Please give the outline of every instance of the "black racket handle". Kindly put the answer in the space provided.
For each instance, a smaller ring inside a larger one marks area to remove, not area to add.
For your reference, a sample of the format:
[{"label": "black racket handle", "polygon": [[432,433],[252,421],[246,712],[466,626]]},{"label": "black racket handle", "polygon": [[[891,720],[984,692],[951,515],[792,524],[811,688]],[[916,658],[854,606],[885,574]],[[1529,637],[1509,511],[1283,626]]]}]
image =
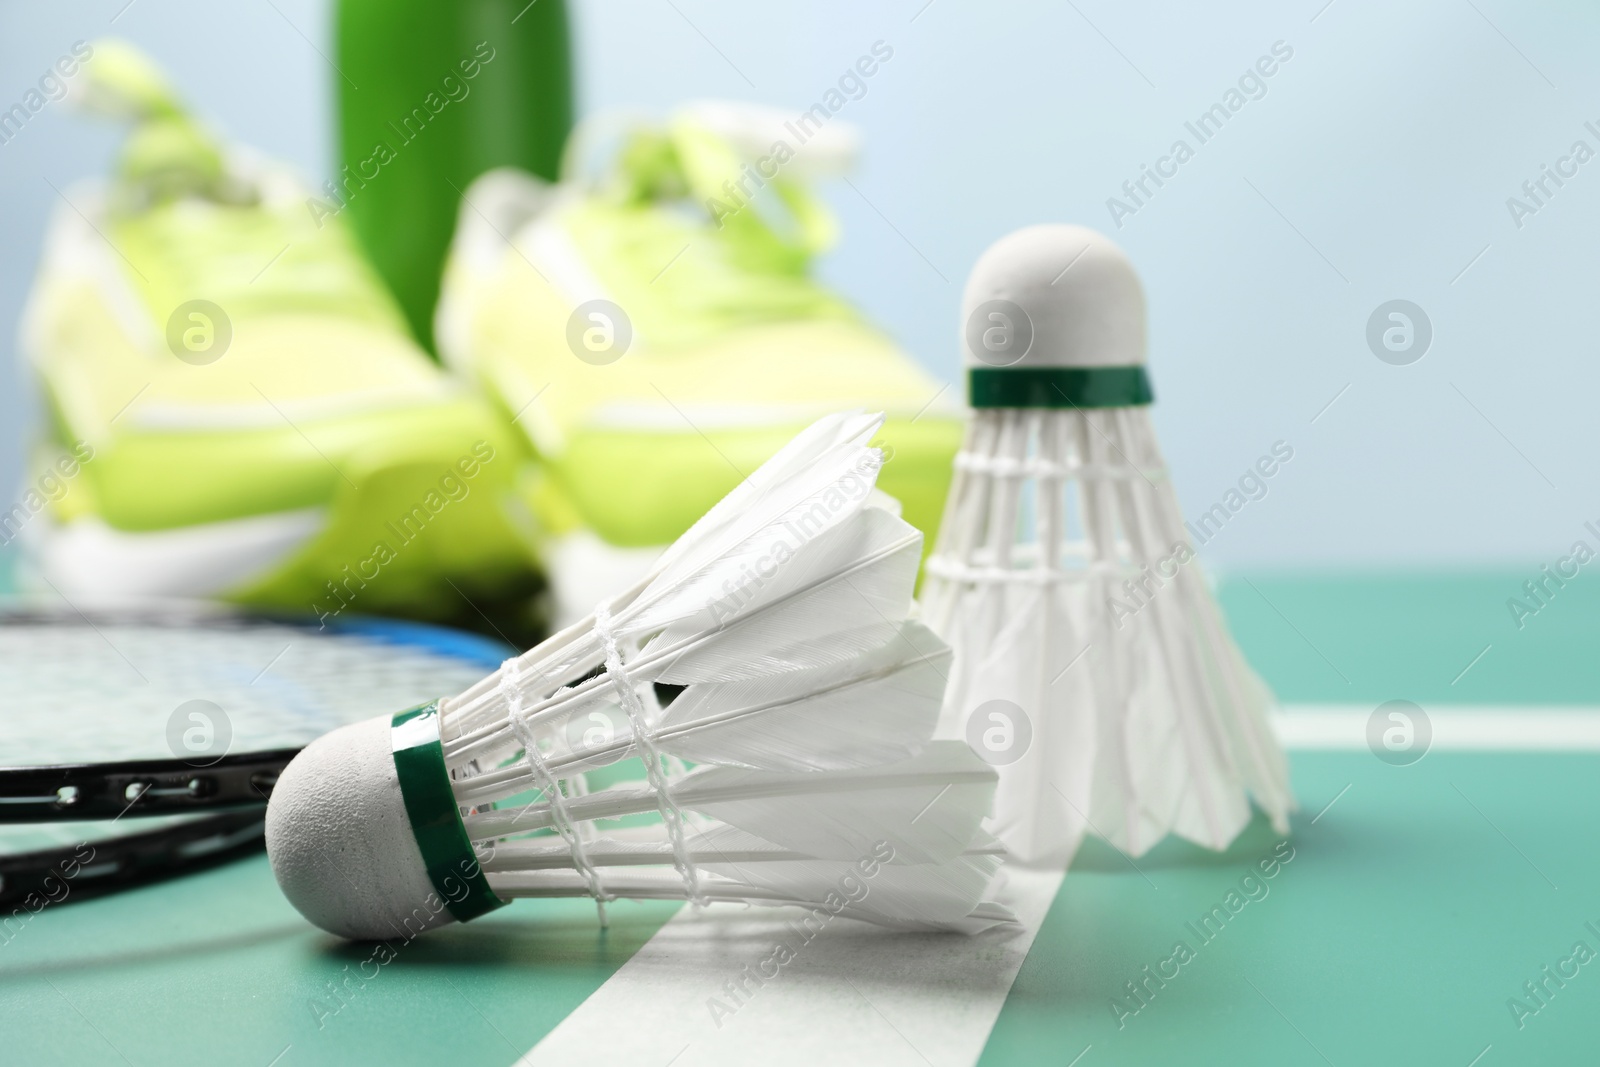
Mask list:
[{"label": "black racket handle", "polygon": [[284,767],[300,750],[292,748],[228,755],[201,766],[191,760],[139,760],[90,764],[0,768],[0,824],[75,821],[181,814],[265,804]]},{"label": "black racket handle", "polygon": [[36,912],[50,905],[91,897],[207,867],[259,851],[263,844],[264,812],[259,806],[251,811],[233,811],[200,816],[177,826],[0,858],[0,911],[10,913],[0,925],[0,946],[9,941]]}]

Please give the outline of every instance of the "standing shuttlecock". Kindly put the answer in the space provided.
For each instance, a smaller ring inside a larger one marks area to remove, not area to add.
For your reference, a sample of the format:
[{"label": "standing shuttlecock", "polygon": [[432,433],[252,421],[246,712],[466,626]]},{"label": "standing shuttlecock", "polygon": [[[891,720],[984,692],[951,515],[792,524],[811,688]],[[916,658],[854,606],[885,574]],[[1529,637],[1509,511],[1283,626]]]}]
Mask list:
[{"label": "standing shuttlecock", "polygon": [[1267,722],[1271,696],[1233,643],[1198,565],[1150,423],[1143,292],[1125,254],[1104,236],[1080,226],[1041,225],[1014,232],[989,248],[975,266],[964,293],[963,336],[972,416],[928,573],[925,618],[955,652],[939,736],[967,738],[984,758],[1002,767],[993,827],[1008,849],[1022,862],[1067,863],[1088,831],[1132,854],[1141,854],[1170,832],[1216,850],[1226,847],[1251,818],[1251,795],[1283,833],[1292,804],[1285,761]]},{"label": "standing shuttlecock", "polygon": [[[962,742],[930,741],[938,720],[951,651],[909,615],[922,537],[873,486],[882,457],[869,443],[882,417],[839,414],[819,421],[767,462],[677,541],[642,582],[452,699],[340,729],[315,742],[291,763],[274,790],[267,816],[267,846],[277,879],[294,906],[320,927],[351,938],[391,938],[478,915],[516,897],[591,896],[603,904],[614,897],[793,904],[890,925],[976,930],[1010,918],[1005,908],[982,900],[1000,862],[1000,847],[980,826],[993,797],[996,774]],[[640,773],[591,792],[586,774],[624,759],[636,759]]]}]

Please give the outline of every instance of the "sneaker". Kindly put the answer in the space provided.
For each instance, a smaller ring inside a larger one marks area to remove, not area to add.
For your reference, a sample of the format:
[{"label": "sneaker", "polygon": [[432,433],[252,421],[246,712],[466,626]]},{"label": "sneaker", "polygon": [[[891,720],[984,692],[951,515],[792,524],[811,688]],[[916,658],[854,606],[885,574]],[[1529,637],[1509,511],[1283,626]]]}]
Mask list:
[{"label": "sneaker", "polygon": [[962,430],[954,398],[849,304],[811,279],[810,264],[835,236],[832,218],[806,183],[849,166],[855,134],[839,122],[812,131],[803,146],[782,113],[740,105],[702,104],[686,108],[665,125],[628,128],[600,173],[581,178],[577,165],[597,136],[592,121],[574,133],[558,186],[509,169],[487,173],[466,191],[436,319],[436,341],[445,361],[482,386],[525,436],[533,456],[521,485],[560,621],[574,619],[645,572],[657,555],[743,478],[822,413],[860,407],[888,413],[882,440],[893,452],[878,482],[932,542]]},{"label": "sneaker", "polygon": [[527,595],[534,585],[526,537],[516,531],[507,509],[524,446],[492,410],[431,361],[410,339],[401,314],[337,217],[314,222],[307,188],[283,167],[221,145],[183,109],[159,70],[126,44],[100,41],[78,79],[84,104],[133,121],[112,178],[68,190],[54,215],[23,322],[21,346],[42,384],[48,423],[22,503],[0,516],[0,540],[22,539],[33,579],[66,595],[212,597],[330,615],[384,611],[435,619],[479,618],[471,602]]}]

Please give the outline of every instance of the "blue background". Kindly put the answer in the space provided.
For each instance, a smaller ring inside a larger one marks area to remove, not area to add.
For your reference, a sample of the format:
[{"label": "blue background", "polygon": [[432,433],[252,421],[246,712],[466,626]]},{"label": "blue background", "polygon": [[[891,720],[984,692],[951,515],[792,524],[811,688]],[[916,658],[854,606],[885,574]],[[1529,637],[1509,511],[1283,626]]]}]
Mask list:
[{"label": "blue background", "polygon": [[[1147,283],[1158,429],[1190,517],[1213,505],[1276,440],[1289,442],[1295,456],[1202,552],[1219,568],[1498,565],[1528,576],[1563,553],[1600,511],[1586,430],[1592,425],[1595,231],[1600,161],[1591,162],[1519,230],[1505,201],[1569,147],[1600,114],[1600,79],[1593,62],[1600,12],[1575,5],[1519,5],[1506,0],[1451,0],[1395,5],[1353,0],[1226,4],[921,0],[889,3],[582,0],[574,4],[582,113],[713,96],[805,109],[880,38],[895,54],[839,116],[863,128],[866,153],[854,178],[824,188],[844,223],[844,241],[821,268],[944,381],[954,382],[959,289],[976,255],[1005,231],[1037,221],[1077,221],[1113,232]],[[166,64],[203,113],[230,135],[293,161],[319,180],[331,171],[329,11],[313,0],[144,0],[37,6],[10,1],[0,8],[0,110],[17,101],[71,42],[113,33],[135,40]],[[117,135],[52,103],[0,153],[0,343],[13,355],[15,326],[57,187],[103,168]],[[1185,131],[1279,40],[1294,56],[1139,212],[1115,228],[1105,202]],[[1365,344],[1366,319],[1379,304],[1398,297],[1419,303],[1434,324],[1431,350],[1410,367],[1380,363]],[[19,485],[22,433],[37,405],[14,359],[0,378],[0,486]]]}]

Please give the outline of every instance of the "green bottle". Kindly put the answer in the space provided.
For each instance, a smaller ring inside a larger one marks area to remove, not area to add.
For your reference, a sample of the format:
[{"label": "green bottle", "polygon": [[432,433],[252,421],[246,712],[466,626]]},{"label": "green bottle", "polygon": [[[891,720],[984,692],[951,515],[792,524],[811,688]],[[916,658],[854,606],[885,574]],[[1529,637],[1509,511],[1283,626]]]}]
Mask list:
[{"label": "green bottle", "polygon": [[567,10],[561,0],[339,0],[336,6],[336,51],[341,171],[324,189],[328,209],[348,216],[365,249],[401,305],[419,342],[433,350],[432,319],[447,249],[468,184],[489,169],[510,164],[553,181],[573,116]]}]

